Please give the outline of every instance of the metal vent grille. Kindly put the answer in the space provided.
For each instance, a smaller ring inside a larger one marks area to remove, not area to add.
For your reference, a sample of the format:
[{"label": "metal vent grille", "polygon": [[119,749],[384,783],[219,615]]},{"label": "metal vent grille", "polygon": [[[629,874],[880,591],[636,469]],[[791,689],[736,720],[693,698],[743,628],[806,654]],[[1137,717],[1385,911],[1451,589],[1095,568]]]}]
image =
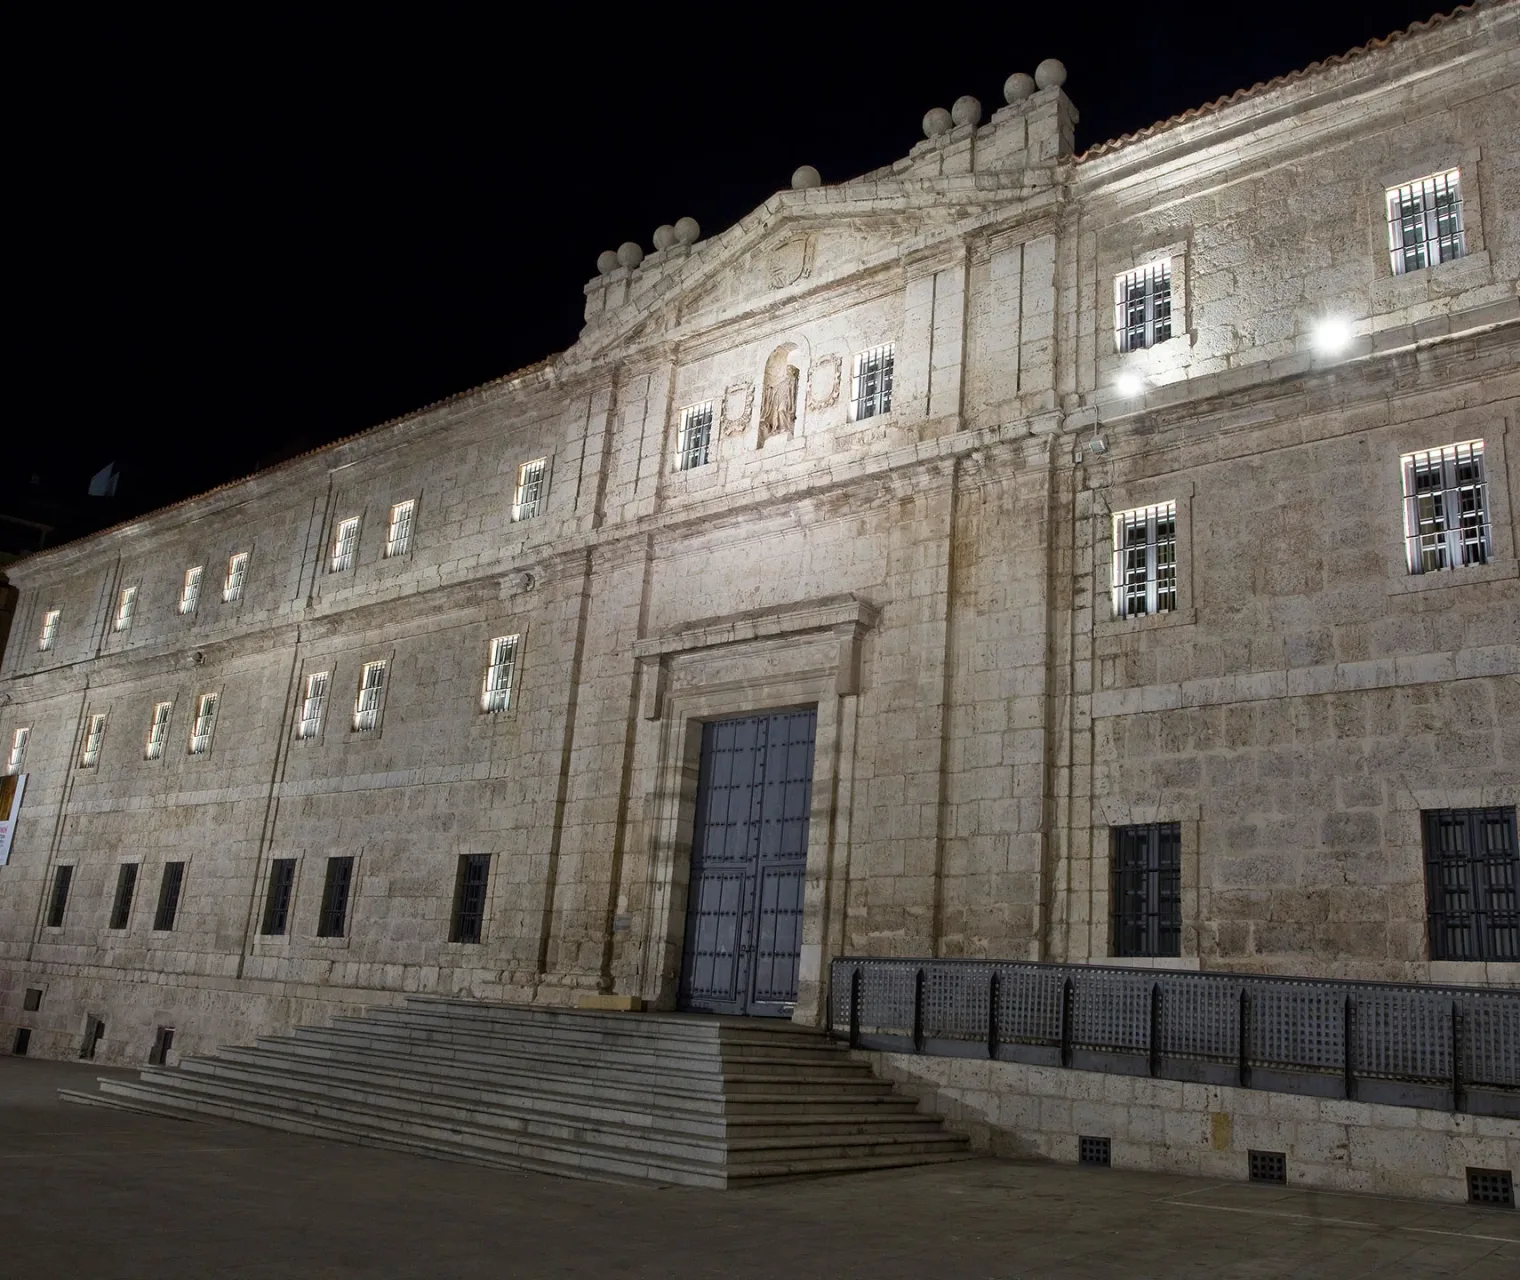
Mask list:
[{"label": "metal vent grille", "polygon": [[1466,1171],[1468,1188],[1468,1202],[1476,1204],[1496,1205],[1511,1208],[1515,1207],[1513,1176],[1511,1171],[1468,1167]]},{"label": "metal vent grille", "polygon": [[1286,1184],[1286,1164],[1285,1153],[1255,1150],[1249,1150],[1248,1155],[1249,1180],[1253,1182],[1280,1184]]},{"label": "metal vent grille", "polygon": [[1106,1167],[1111,1167],[1111,1141],[1109,1137],[1081,1136],[1079,1140],[1079,1160],[1080,1164]]}]

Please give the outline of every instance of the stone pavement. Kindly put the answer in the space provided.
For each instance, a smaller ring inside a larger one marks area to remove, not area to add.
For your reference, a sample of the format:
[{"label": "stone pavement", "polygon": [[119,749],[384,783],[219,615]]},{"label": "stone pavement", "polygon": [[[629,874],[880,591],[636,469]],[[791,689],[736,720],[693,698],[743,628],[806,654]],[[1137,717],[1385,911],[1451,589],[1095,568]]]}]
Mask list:
[{"label": "stone pavement", "polygon": [[505,1172],[326,1143],[219,1123],[196,1124],[60,1104],[52,1093],[58,1085],[83,1086],[99,1067],[0,1057],[0,1276],[82,1279],[209,1277],[346,1280],[350,1278],[721,1277],[1019,1280],[1049,1277],[1504,1277],[1520,1276],[1520,1212],[1212,1182],[1165,1175],[983,1160],[926,1169],[831,1178],[729,1192],[608,1185]]}]

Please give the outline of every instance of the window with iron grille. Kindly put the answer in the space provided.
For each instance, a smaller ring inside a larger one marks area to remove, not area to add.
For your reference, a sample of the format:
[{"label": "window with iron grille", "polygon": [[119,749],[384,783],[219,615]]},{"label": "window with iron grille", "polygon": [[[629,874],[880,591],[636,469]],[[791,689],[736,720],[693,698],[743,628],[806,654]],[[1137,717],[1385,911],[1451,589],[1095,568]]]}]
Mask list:
[{"label": "window with iron grille", "polygon": [[891,408],[894,370],[894,344],[888,343],[860,353],[854,357],[851,393],[851,418],[857,421],[889,412]]},{"label": "window with iron grille", "polygon": [[518,470],[517,482],[512,510],[512,521],[517,522],[535,518],[539,513],[547,458],[540,458],[521,465]]},{"label": "window with iron grille", "polygon": [[510,702],[519,636],[511,635],[495,638],[491,641],[488,664],[484,684],[482,702],[483,709],[488,712],[506,711]]},{"label": "window with iron grille", "polygon": [[1388,224],[1391,268],[1394,274],[1403,274],[1464,256],[1466,252],[1459,170],[1453,169],[1415,180],[1387,191]]},{"label": "window with iron grille", "polygon": [[1431,959],[1437,960],[1520,961],[1520,851],[1517,847],[1515,806],[1423,811],[1423,816]]},{"label": "window with iron grille", "polygon": [[1480,439],[1407,455],[1402,458],[1407,560],[1412,575],[1489,562],[1492,554],[1492,534],[1484,472],[1484,443]]},{"label": "window with iron grille", "polygon": [[153,930],[161,932],[171,931],[174,927],[181,896],[185,867],[185,863],[180,861],[166,863],[163,870],[153,926]]},{"label": "window with iron grille", "polygon": [[453,919],[449,941],[465,943],[479,943],[481,939],[489,874],[490,854],[462,855],[458,863]]},{"label": "window with iron grille", "polygon": [[320,937],[344,937],[353,870],[354,858],[350,857],[334,857],[327,859],[324,889],[317,931]]},{"label": "window with iron grille", "polygon": [[308,675],[296,735],[298,739],[313,738],[321,733],[329,687],[329,672],[323,671]]},{"label": "window with iron grille", "polygon": [[411,547],[414,523],[415,500],[405,500],[392,506],[384,555],[389,558],[407,554]]},{"label": "window with iron grille", "polygon": [[106,721],[106,715],[102,713],[91,714],[80,759],[80,767],[88,768],[98,764],[103,743],[103,737]]},{"label": "window with iron grille", "polygon": [[1118,275],[1115,282],[1115,323],[1117,347],[1121,353],[1150,347],[1170,338],[1172,289],[1170,259],[1164,259],[1137,270]]},{"label": "window with iron grille", "polygon": [[185,571],[181,594],[178,604],[178,612],[182,615],[191,615],[197,610],[204,569],[204,566],[194,566]]},{"label": "window with iron grille", "polygon": [[1124,957],[1174,957],[1180,955],[1181,907],[1180,823],[1161,823],[1113,828],[1112,840],[1113,860],[1114,955]]},{"label": "window with iron grille", "polygon": [[58,928],[63,925],[70,889],[73,869],[73,865],[61,865],[56,867],[46,922],[48,927]]},{"label": "window with iron grille", "polygon": [[200,696],[191,730],[188,750],[190,754],[203,754],[208,752],[211,739],[218,698],[216,693],[207,693]]},{"label": "window with iron grille", "polygon": [[384,659],[365,664],[362,669],[353,714],[352,727],[354,731],[364,732],[373,730],[378,723],[385,685],[387,663]]},{"label": "window with iron grille", "polygon": [[683,409],[677,445],[678,470],[687,470],[706,465],[711,461],[711,441],[713,414],[713,406],[711,401],[703,404]]},{"label": "window with iron grille", "polygon": [[119,867],[118,876],[108,927],[114,930],[125,929],[128,925],[138,874],[138,863],[124,863]]},{"label": "window with iron grille", "polygon": [[1112,586],[1114,615],[1120,619],[1176,610],[1177,605],[1176,526],[1176,507],[1174,501],[1120,513],[1114,516]]},{"label": "window with iron grille", "polygon": [[144,757],[149,760],[161,758],[163,752],[173,706],[172,702],[155,703],[150,724],[150,729],[145,745]]},{"label": "window with iron grille", "polygon": [[14,729],[7,761],[6,774],[11,775],[19,773],[24,763],[31,730],[30,726]]},{"label": "window with iron grille", "polygon": [[329,570],[334,573],[346,571],[353,568],[355,562],[360,528],[359,518],[354,517],[341,520],[336,530]]},{"label": "window with iron grille", "polygon": [[249,552],[233,554],[229,559],[222,596],[224,603],[231,603],[239,600],[243,592],[249,560]]},{"label": "window with iron grille", "polygon": [[117,610],[113,622],[113,632],[125,632],[130,628],[135,610],[135,605],[138,589],[136,585],[125,587],[119,593]]},{"label": "window with iron grille", "polygon": [[38,651],[47,651],[52,649],[54,645],[61,613],[60,609],[52,609],[45,612],[38,643]]},{"label": "window with iron grille", "polygon": [[267,936],[282,936],[287,932],[289,916],[295,881],[296,859],[276,859],[271,864],[260,934]]}]

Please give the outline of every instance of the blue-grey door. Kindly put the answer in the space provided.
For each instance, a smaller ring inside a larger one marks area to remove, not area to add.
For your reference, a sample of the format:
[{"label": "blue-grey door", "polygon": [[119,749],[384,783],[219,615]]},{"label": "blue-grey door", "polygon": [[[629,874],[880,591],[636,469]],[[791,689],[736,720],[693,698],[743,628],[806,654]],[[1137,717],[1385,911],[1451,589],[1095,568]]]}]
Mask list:
[{"label": "blue-grey door", "polygon": [[680,999],[685,1008],[722,1013],[789,1016],[796,999],[817,711],[809,709],[711,722],[703,725]]}]

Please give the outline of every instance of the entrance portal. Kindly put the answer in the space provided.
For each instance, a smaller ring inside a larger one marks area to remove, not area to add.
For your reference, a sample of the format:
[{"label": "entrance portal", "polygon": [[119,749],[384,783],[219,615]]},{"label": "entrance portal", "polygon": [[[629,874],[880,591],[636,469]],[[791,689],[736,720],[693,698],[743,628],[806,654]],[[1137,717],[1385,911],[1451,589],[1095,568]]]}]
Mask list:
[{"label": "entrance portal", "polygon": [[790,1016],[796,999],[817,711],[810,709],[711,722],[703,724],[680,998],[684,1008],[730,1014]]}]

